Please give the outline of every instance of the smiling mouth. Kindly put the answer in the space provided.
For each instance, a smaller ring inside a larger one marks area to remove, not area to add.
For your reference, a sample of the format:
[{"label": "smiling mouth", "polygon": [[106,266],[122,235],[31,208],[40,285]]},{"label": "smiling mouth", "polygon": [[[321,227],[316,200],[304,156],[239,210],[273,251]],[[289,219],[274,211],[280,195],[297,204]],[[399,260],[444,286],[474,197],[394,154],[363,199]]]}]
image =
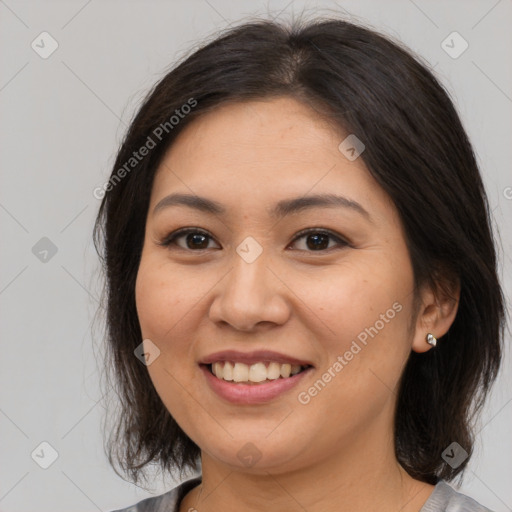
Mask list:
[{"label": "smiling mouth", "polygon": [[210,372],[219,379],[224,381],[245,384],[260,384],[281,379],[286,379],[302,372],[311,367],[310,365],[301,365],[285,363],[271,362],[259,362],[249,365],[244,363],[227,361],[221,361],[206,365]]}]

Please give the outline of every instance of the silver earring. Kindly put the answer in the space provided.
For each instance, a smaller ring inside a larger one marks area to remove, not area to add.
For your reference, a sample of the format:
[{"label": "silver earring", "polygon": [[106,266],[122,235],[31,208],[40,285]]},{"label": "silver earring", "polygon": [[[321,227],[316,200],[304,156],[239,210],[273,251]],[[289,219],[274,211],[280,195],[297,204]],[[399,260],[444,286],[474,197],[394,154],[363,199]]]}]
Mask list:
[{"label": "silver earring", "polygon": [[437,343],[437,338],[430,333],[428,333],[426,337],[426,339],[427,343],[433,347],[435,347]]}]

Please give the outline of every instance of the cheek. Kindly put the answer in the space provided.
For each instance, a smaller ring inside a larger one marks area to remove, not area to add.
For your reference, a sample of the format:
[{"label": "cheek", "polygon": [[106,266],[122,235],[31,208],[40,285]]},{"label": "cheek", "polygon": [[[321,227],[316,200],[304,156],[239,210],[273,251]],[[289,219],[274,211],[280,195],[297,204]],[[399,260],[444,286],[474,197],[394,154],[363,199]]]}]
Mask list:
[{"label": "cheek", "polygon": [[362,342],[377,331],[381,338],[392,331],[401,330],[410,312],[405,310],[409,308],[412,286],[412,272],[405,261],[399,273],[394,264],[382,257],[379,261],[361,258],[357,261],[349,262],[329,271],[325,278],[315,282],[303,282],[308,292],[305,302],[311,309],[317,311],[318,319],[329,328],[330,337],[334,338],[333,347],[343,348],[340,343],[359,338]]},{"label": "cheek", "polygon": [[158,268],[154,268],[143,259],[141,262],[137,276],[135,293],[138,318],[141,326],[143,338],[150,338],[156,342],[161,339],[164,329],[170,325],[170,316],[176,314],[181,302],[177,294],[170,294],[168,284],[164,278]]},{"label": "cheek", "polygon": [[192,340],[198,324],[193,318],[198,306],[201,290],[195,291],[189,280],[180,279],[180,273],[170,269],[168,263],[157,261],[150,255],[141,261],[136,283],[136,306],[143,339],[150,339],[158,348],[159,354],[152,364],[148,365],[148,371],[157,391],[168,407],[179,389],[179,383],[186,383],[193,369],[193,364],[183,364],[184,360],[188,362],[194,357],[191,353],[193,346]]},{"label": "cheek", "polygon": [[166,340],[172,338],[176,339],[175,332],[181,332],[186,324],[187,317],[192,314],[194,309],[207,289],[206,285],[184,277],[184,273],[170,267],[169,263],[151,255],[142,258],[137,276],[135,293],[137,312],[142,332],[144,338],[149,338],[155,341],[161,349],[165,348]]},{"label": "cheek", "polygon": [[412,314],[412,297],[411,293],[413,281],[412,270],[406,260],[398,264],[392,259],[382,257],[378,262],[373,257],[373,265],[367,265],[363,258],[332,273],[330,281],[325,281],[323,287],[317,287],[308,296],[311,309],[316,309],[320,322],[329,327],[328,334],[321,340],[326,357],[322,362],[322,371],[336,374],[337,379],[326,375],[325,380],[333,383],[323,397],[329,401],[343,401],[348,407],[351,403],[356,411],[360,406],[360,399],[382,403],[389,397],[400,377],[403,365],[410,352],[409,319]]},{"label": "cheek", "polygon": [[195,368],[192,364],[182,364],[191,360],[191,340],[197,327],[197,322],[191,321],[196,304],[204,294],[204,290],[194,290],[189,279],[180,279],[180,273],[170,269],[167,263],[156,260],[150,255],[142,258],[137,277],[135,294],[137,311],[142,333],[143,339],[150,339],[160,350],[159,356],[146,368],[156,391],[167,409],[183,430],[190,434],[192,419],[197,412],[195,403],[186,391],[190,386]]}]

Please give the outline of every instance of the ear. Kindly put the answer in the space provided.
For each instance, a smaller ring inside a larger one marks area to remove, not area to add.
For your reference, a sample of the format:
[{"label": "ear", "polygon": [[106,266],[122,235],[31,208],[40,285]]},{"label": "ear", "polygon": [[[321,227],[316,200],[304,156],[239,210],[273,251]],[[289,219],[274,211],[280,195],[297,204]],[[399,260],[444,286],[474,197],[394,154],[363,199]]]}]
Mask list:
[{"label": "ear", "polygon": [[427,343],[427,335],[430,333],[438,339],[445,335],[451,326],[456,316],[460,299],[460,280],[455,280],[439,282],[437,287],[434,291],[430,286],[425,286],[420,293],[420,305],[417,313],[416,322],[412,344],[412,351],[419,353],[423,353],[433,348],[432,346]]}]

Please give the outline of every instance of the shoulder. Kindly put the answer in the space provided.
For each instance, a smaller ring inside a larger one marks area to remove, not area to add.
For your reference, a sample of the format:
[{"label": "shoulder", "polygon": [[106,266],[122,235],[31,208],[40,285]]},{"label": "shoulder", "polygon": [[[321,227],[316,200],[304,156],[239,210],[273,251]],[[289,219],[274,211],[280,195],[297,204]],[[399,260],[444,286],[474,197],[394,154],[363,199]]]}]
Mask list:
[{"label": "shoulder", "polygon": [[439,481],[432,494],[422,508],[420,512],[492,512],[471,498],[454,490],[453,488],[444,481]]},{"label": "shoulder", "polygon": [[201,477],[196,477],[179,484],[178,486],[167,492],[158,496],[146,498],[136,504],[126,508],[116,510],[111,512],[178,512],[179,506],[182,499],[186,493],[201,482]]}]

